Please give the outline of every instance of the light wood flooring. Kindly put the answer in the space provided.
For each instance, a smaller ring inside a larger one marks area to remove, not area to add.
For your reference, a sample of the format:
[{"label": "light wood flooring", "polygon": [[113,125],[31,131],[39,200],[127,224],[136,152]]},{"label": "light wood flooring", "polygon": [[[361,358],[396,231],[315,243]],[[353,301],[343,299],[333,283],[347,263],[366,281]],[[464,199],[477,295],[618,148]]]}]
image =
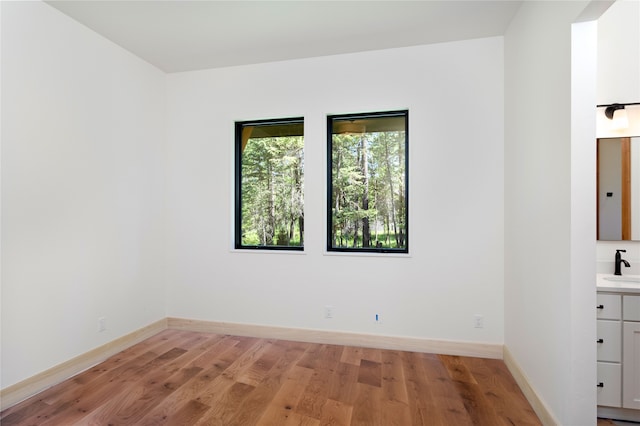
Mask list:
[{"label": "light wood flooring", "polygon": [[429,354],[212,334],[168,329],[116,355],[88,370],[0,413],[1,425],[242,425],[364,425],[368,426],[415,425],[520,425],[540,425],[539,421],[502,361],[498,360]]},{"label": "light wood flooring", "polygon": [[639,426],[640,424],[640,423],[636,422],[623,421],[617,420],[606,419],[602,418],[598,418],[597,422],[597,426]]}]

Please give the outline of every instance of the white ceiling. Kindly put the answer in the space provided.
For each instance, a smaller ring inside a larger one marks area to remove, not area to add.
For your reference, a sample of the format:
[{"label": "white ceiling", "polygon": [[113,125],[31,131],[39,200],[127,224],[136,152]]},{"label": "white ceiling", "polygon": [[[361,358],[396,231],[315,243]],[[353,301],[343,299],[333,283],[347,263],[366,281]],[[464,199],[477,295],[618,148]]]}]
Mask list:
[{"label": "white ceiling", "polygon": [[455,0],[443,1],[428,0],[416,1],[308,1],[304,0],[284,1],[187,1],[183,0],[165,1],[150,0],[134,1],[78,1],[52,0],[47,3],[166,72],[174,72],[365,51],[502,35],[522,2],[513,0],[489,1],[480,0],[464,1]]}]

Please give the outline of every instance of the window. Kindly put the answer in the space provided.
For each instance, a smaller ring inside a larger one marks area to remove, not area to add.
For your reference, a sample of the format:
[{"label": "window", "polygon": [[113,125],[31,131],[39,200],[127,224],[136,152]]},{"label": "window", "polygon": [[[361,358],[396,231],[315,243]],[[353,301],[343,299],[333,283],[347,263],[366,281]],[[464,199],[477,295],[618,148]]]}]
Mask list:
[{"label": "window", "polygon": [[264,120],[248,122],[237,122],[235,130],[235,245],[236,249],[272,249],[303,250],[304,236],[304,206],[303,187],[304,165],[303,160],[304,128],[303,117],[277,120]]},{"label": "window", "polygon": [[328,189],[327,212],[327,251],[388,252],[408,253],[408,110],[375,113],[328,116]]}]

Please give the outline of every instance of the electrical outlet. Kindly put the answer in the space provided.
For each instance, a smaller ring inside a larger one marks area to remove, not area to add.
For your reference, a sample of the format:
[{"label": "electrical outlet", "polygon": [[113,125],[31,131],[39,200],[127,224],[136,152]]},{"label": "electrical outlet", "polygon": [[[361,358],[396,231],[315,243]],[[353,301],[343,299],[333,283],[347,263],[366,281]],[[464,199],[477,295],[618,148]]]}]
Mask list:
[{"label": "electrical outlet", "polygon": [[374,322],[377,324],[382,324],[383,322],[383,317],[381,312],[379,312],[374,315]]},{"label": "electrical outlet", "polygon": [[330,319],[334,318],[335,308],[334,306],[326,305],[324,308],[324,318],[326,319]]},{"label": "electrical outlet", "polygon": [[98,320],[98,332],[102,332],[106,331],[107,328],[106,323],[106,317],[99,317]]},{"label": "electrical outlet", "polygon": [[484,326],[484,319],[483,315],[476,314],[475,316],[474,314],[474,327],[477,328],[483,328]]}]

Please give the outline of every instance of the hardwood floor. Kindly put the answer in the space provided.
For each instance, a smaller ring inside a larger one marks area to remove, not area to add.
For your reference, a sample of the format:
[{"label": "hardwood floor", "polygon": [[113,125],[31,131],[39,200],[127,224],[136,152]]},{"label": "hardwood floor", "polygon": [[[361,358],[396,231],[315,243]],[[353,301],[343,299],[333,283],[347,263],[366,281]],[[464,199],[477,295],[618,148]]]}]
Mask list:
[{"label": "hardwood floor", "polygon": [[498,360],[428,354],[222,335],[169,329],[116,355],[88,370],[0,413],[1,425],[256,425],[402,425],[540,425],[539,421],[502,361]]},{"label": "hardwood floor", "polygon": [[615,420],[601,418],[597,418],[597,426],[636,426],[640,425],[640,423],[636,422],[627,421]]}]

